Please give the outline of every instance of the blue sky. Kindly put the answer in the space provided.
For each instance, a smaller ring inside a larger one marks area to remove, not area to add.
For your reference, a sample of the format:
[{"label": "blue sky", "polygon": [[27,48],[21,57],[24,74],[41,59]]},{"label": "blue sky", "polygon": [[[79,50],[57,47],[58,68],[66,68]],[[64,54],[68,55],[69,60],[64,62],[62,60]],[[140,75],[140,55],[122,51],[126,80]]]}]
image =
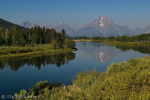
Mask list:
[{"label": "blue sky", "polygon": [[0,3],[0,18],[2,18],[12,22],[15,23],[19,24],[25,21],[36,22],[37,24],[44,25],[50,25],[48,24],[57,25],[60,21],[64,22],[74,28],[77,28],[82,27],[95,19],[99,16],[107,16],[113,19],[118,25],[122,25],[127,26],[130,28],[144,27],[150,24],[150,0],[1,0]]}]

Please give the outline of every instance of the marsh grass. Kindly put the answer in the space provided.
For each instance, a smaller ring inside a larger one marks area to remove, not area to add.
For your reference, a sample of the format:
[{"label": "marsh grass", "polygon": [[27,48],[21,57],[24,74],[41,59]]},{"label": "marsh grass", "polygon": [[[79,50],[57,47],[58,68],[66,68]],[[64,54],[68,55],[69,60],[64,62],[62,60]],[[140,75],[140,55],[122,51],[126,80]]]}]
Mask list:
[{"label": "marsh grass", "polygon": [[60,48],[54,49],[53,50],[52,45],[48,44],[38,44],[40,45],[35,45],[19,46],[4,46],[0,47],[0,58],[8,57],[8,58],[12,57],[21,56],[25,56],[40,55],[54,54],[65,53],[75,51],[75,49],[64,48]]}]

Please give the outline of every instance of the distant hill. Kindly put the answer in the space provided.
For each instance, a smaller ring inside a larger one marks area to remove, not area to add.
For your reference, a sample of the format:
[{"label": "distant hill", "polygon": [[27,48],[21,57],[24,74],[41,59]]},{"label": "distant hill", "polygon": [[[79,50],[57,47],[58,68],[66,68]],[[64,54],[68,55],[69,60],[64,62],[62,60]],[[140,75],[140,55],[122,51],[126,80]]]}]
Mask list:
[{"label": "distant hill", "polygon": [[2,26],[6,28],[10,28],[14,26],[18,26],[24,29],[25,29],[25,28],[11,22],[5,20],[1,18],[0,19],[0,26]]}]

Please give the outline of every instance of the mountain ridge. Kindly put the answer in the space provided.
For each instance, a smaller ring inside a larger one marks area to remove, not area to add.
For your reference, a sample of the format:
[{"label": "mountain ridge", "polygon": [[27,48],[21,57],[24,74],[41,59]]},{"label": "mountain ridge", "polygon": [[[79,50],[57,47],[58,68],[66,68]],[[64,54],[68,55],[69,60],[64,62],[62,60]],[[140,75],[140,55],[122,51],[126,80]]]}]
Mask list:
[{"label": "mountain ridge", "polygon": [[[116,24],[113,20],[113,19],[106,16],[100,16],[96,19],[95,19],[89,23],[85,25],[81,28],[75,29],[71,28],[68,24],[66,24],[63,22],[61,22],[55,26],[51,25],[48,25],[44,27],[47,28],[52,28],[57,29],[55,30],[59,32],[63,29],[67,30],[66,31],[66,34],[70,36],[89,36],[87,37],[96,36],[105,36],[103,37],[112,36],[120,36],[127,35],[129,36],[134,35],[138,35],[146,32],[150,32],[150,25],[148,28],[148,26],[144,29],[137,28],[136,30],[132,30],[126,26],[121,26]],[[36,25],[31,25],[34,26]]]},{"label": "mountain ridge", "polygon": [[[110,18],[106,16],[100,16],[96,19],[95,19],[89,23],[82,27],[77,29],[72,28],[67,24],[66,24],[63,22],[61,22],[55,26],[50,24],[51,25],[44,26],[45,28],[49,28],[49,29],[53,28],[58,32],[59,32],[63,29],[65,29],[67,35],[72,36],[70,37],[82,36],[86,36],[90,37],[95,36],[101,36],[105,37],[110,36],[120,36],[127,35],[129,36],[134,35],[138,35],[144,33],[150,33],[150,24],[146,26],[146,27],[142,29],[143,28],[138,28],[134,30],[132,30],[126,26],[121,26],[116,24],[113,20],[113,19]],[[1,18],[0,19],[0,26],[5,26],[3,27],[9,28],[13,26],[20,26],[16,24],[14,24]],[[44,27],[42,26],[41,26],[34,22],[30,23],[29,21],[26,21],[19,25],[22,27],[29,28],[31,28],[37,26]]]}]

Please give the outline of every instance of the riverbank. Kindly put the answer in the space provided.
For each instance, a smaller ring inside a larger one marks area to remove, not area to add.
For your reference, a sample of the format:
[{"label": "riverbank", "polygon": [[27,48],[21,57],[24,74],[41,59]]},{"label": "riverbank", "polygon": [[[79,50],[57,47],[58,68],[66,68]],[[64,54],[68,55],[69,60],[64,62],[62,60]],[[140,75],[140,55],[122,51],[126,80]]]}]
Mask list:
[{"label": "riverbank", "polygon": [[76,49],[65,48],[61,48],[53,49],[51,45],[49,44],[38,44],[40,45],[28,46],[1,46],[0,49],[0,58],[7,58],[18,57],[31,56],[35,56],[50,55],[55,54],[66,53],[74,51],[76,51]]},{"label": "riverbank", "polygon": [[108,40],[103,41],[99,40],[85,39],[75,39],[72,41],[79,42],[99,42],[104,43],[109,45],[113,45],[124,46],[150,46],[150,42],[126,42],[112,41],[106,41]]},{"label": "riverbank", "polygon": [[[39,97],[36,100],[46,99],[51,100],[49,99],[60,100],[58,99],[65,100],[96,100],[103,99],[124,100],[128,99],[135,100],[142,100],[140,99],[149,100],[150,98],[150,77],[149,79],[150,73],[150,66],[149,68],[150,57],[142,57],[144,58],[132,59],[131,59],[125,62],[115,63],[111,64],[108,68],[106,72],[102,73],[99,72],[95,70],[89,72],[89,71],[82,72],[78,73],[76,77],[73,81],[73,85],[66,86],[64,85],[50,84],[50,83],[46,81],[42,82],[39,82],[29,90],[28,94],[26,90],[20,90],[22,91],[18,94],[15,95],[20,97],[15,99],[15,100],[19,100],[20,98],[24,98],[27,94],[32,97],[33,96]],[[31,99],[27,97],[24,99],[28,100]]]},{"label": "riverbank", "polygon": [[93,42],[93,40],[91,39],[75,39],[72,41],[79,42]]},{"label": "riverbank", "polygon": [[111,41],[102,41],[102,43],[107,43],[105,44],[111,45],[124,46],[150,46],[150,42],[125,42]]}]

